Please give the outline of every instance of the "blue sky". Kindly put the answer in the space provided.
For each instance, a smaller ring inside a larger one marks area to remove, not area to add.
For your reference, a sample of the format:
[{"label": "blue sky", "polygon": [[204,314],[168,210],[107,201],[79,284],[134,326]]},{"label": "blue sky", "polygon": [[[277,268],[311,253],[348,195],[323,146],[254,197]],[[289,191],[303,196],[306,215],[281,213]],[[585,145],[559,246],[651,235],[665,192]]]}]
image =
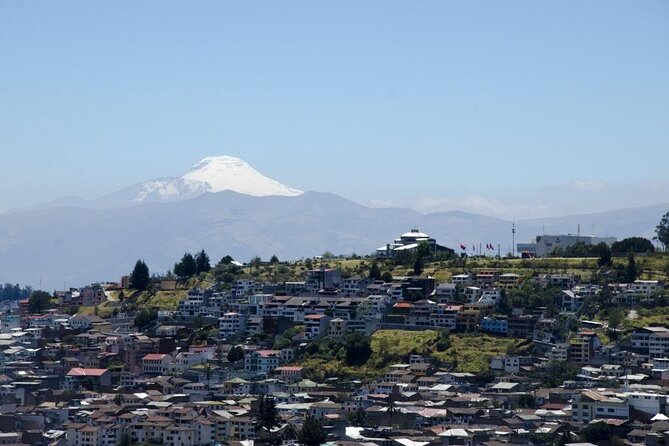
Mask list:
[{"label": "blue sky", "polygon": [[424,211],[460,209],[508,217],[538,216],[669,201],[669,1],[652,1],[336,1],[176,2],[172,1],[42,2],[0,0],[0,150],[4,167],[0,180],[0,211],[69,195],[91,198],[150,178],[180,174],[205,156],[226,154],[240,157],[267,175],[298,189],[330,191],[366,204],[411,206]]}]

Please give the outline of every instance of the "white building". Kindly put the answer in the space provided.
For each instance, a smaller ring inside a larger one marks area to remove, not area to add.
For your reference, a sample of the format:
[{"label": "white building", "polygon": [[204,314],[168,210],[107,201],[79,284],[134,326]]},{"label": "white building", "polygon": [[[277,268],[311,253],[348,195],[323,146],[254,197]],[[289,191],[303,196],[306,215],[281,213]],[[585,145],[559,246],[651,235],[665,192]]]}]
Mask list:
[{"label": "white building", "polygon": [[412,252],[418,249],[419,245],[425,242],[433,253],[453,251],[448,248],[437,243],[435,239],[431,238],[428,234],[422,232],[417,229],[412,229],[408,232],[403,234],[392,242],[381,247],[376,250],[376,255],[384,257],[392,257],[396,254],[402,252]]},{"label": "white building", "polygon": [[586,245],[596,245],[600,243],[604,243],[610,246],[618,240],[613,237],[600,237],[566,234],[561,235],[544,235],[536,236],[536,240],[534,244],[518,244],[517,248],[520,253],[524,251],[531,252],[533,247],[537,257],[544,257],[550,254],[555,250],[559,248],[564,250],[578,243],[583,243]]},{"label": "white building", "polygon": [[574,397],[572,404],[572,421],[578,423],[582,423],[586,424],[597,419],[621,419],[625,420],[629,419],[629,404],[625,397],[620,397],[612,392],[602,392],[595,390],[584,390]]},{"label": "white building", "polygon": [[148,374],[163,375],[172,370],[173,364],[173,358],[168,354],[161,354],[154,353],[145,355],[143,358],[142,361],[142,369],[143,373]]},{"label": "white building", "polygon": [[659,281],[655,280],[637,280],[633,283],[628,284],[628,292],[649,296],[657,293],[663,289],[662,285]]},{"label": "white building", "polygon": [[664,358],[669,356],[669,329],[662,327],[644,327],[639,329],[634,330],[632,334],[632,343],[633,347],[645,350],[651,358]]},{"label": "white building", "polygon": [[246,329],[247,315],[234,312],[227,312],[219,320],[220,338],[228,338],[236,336],[245,331]]}]

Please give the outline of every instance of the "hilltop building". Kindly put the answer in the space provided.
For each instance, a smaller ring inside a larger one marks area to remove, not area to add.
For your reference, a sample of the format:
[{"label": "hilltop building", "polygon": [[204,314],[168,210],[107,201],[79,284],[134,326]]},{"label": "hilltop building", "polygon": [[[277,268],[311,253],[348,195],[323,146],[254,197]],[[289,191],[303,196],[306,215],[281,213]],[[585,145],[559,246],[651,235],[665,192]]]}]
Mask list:
[{"label": "hilltop building", "polygon": [[381,257],[393,257],[396,253],[403,252],[415,252],[421,243],[427,243],[433,253],[446,252],[454,252],[451,249],[437,243],[435,239],[417,229],[412,229],[408,232],[403,234],[392,242],[385,245],[376,250],[376,254]]},{"label": "hilltop building", "polygon": [[532,256],[540,257],[544,257],[552,253],[555,249],[560,248],[564,250],[578,243],[583,243],[586,245],[596,245],[600,243],[604,243],[610,246],[618,240],[614,237],[601,237],[568,234],[564,235],[546,235],[536,236],[536,241],[533,243],[519,243],[516,245],[518,253],[528,253]]}]

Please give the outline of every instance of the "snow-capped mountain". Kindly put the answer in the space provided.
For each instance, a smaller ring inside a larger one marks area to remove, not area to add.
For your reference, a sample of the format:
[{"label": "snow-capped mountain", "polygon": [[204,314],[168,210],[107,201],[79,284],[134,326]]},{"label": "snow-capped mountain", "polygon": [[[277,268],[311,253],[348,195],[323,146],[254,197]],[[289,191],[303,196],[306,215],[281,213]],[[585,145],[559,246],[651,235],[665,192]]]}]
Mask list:
[{"label": "snow-capped mountain", "polygon": [[302,194],[302,191],[288,187],[262,174],[247,163],[239,158],[228,156],[213,156],[205,158],[196,164],[182,176],[154,179],[125,188],[96,200],[97,206],[106,208],[127,205],[135,205],[150,202],[170,202],[193,198],[206,193],[215,193],[225,191],[231,191],[253,196],[296,196]]},{"label": "snow-capped mountain", "polygon": [[290,188],[278,182],[263,175],[241,159],[228,156],[215,156],[205,158],[190,169],[181,179],[186,182],[191,182],[195,184],[205,184],[209,186],[208,192],[219,192],[227,190],[254,196],[268,196],[272,195],[291,196],[301,195],[302,191]]}]

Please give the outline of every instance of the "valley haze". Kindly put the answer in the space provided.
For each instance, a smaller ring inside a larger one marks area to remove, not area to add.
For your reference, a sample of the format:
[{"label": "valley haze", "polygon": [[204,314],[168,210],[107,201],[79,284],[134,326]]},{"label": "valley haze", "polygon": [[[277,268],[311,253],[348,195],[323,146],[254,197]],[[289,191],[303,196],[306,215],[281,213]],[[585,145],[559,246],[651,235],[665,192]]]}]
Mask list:
[{"label": "valley haze", "polygon": [[[0,281],[25,284],[46,289],[55,289],[97,281],[114,280],[128,273],[137,258],[144,258],[153,272],[166,272],[187,251],[206,250],[214,260],[229,254],[243,262],[256,255],[266,259],[275,254],[282,259],[295,259],[319,255],[326,251],[338,254],[368,254],[410,228],[419,228],[449,247],[493,243],[505,254],[511,249],[511,221],[459,211],[424,213],[402,208],[371,208],[330,193],[295,190],[265,176],[240,159],[228,156],[206,157],[181,176],[151,180],[125,188],[94,200],[85,200],[73,197],[0,214]],[[668,206],[664,204],[590,214],[516,221],[516,241],[529,241],[540,233],[575,233],[580,222],[583,235],[594,225],[597,234],[623,237],[636,235],[652,237],[655,225]]]}]

